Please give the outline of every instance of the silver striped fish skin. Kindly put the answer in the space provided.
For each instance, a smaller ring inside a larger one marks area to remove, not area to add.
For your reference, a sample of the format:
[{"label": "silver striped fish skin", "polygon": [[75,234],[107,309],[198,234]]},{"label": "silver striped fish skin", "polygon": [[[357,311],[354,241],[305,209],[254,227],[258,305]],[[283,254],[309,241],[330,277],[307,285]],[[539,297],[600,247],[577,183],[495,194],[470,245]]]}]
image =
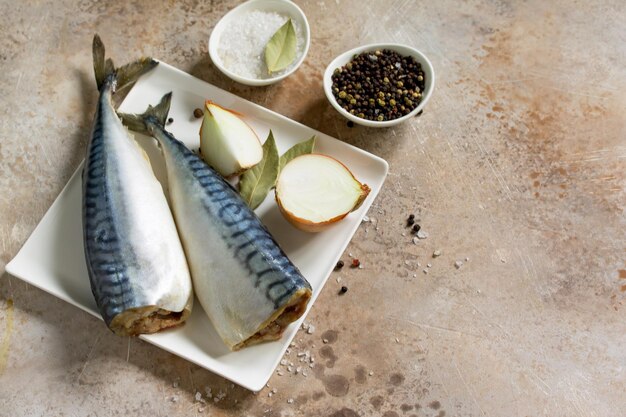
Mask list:
[{"label": "silver striped fish skin", "polygon": [[190,267],[195,294],[223,340],[230,349],[236,350],[248,345],[280,338],[288,324],[296,320],[304,313],[311,294],[311,286],[282,250],[264,225],[231,185],[181,142],[163,128],[156,118],[150,116],[144,119],[148,131],[159,143],[165,159],[171,204]]},{"label": "silver striped fish skin", "polygon": [[117,116],[111,102],[112,92],[115,85],[115,75],[109,74],[101,87],[97,109],[83,170],[83,207],[82,215],[85,256],[92,291],[102,317],[111,330],[120,335],[133,335],[153,332],[182,323],[189,315],[193,298],[191,281],[187,264],[174,222],[162,189],[142,151]]}]

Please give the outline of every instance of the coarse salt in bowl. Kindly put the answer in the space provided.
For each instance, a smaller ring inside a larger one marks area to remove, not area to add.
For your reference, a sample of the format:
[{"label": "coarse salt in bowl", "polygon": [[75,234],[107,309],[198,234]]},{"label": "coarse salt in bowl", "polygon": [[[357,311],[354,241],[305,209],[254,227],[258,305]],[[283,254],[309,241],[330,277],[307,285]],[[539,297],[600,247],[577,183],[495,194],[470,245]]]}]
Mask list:
[{"label": "coarse salt in bowl", "polygon": [[[328,65],[324,73],[323,81],[324,91],[331,105],[342,115],[351,121],[364,126],[373,127],[388,127],[396,125],[410,119],[419,113],[424,107],[430,98],[434,87],[435,75],[432,65],[428,58],[422,53],[416,49],[402,44],[390,44],[380,43],[378,44],[371,44],[355,48],[339,55]],[[358,117],[350,113],[341,107],[337,101],[332,91],[333,82],[332,77],[335,69],[342,67],[352,60],[355,56],[364,52],[372,52],[385,49],[394,51],[403,56],[411,56],[420,64],[424,75],[424,87],[421,100],[417,107],[407,114],[401,117],[394,119],[381,121],[369,120]]]},{"label": "coarse salt in bowl", "polygon": [[[273,84],[285,78],[297,70],[303,61],[308,51],[310,44],[310,28],[306,17],[300,8],[289,0],[250,0],[230,10],[217,24],[210,35],[208,50],[212,61],[219,70],[233,80],[246,85],[255,86],[261,86]],[[286,68],[271,74],[267,72],[264,53],[265,46],[272,36],[290,17],[295,27],[297,40],[295,61]]]}]

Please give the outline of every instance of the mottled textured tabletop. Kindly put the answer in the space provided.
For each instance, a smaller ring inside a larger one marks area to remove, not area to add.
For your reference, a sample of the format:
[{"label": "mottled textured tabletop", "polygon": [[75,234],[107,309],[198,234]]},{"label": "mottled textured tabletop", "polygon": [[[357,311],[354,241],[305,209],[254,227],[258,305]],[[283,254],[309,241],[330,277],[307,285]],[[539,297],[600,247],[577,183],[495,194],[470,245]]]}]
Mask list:
[{"label": "mottled textured tabletop", "polygon": [[[100,1],[4,2],[0,5],[0,268],[0,416],[108,416],[112,415],[193,416],[504,416],[623,416],[626,412],[626,84],[626,8],[622,1],[345,1],[298,1],[311,23],[311,49],[300,70],[275,86],[255,88],[238,85],[219,73],[207,56],[207,40],[215,24],[237,1]],[[272,377],[267,388],[254,394],[186,361],[139,340],[115,337],[99,320],[3,272],[6,264],[18,251],[83,158],[96,98],[90,52],[93,32],[100,33],[117,63],[147,53],[220,87],[382,157],[391,164],[388,180],[342,259],[359,258],[364,268],[334,272],[306,319],[316,327],[312,334],[300,330],[288,361],[298,365],[297,353],[308,350],[318,364],[307,376],[286,370]],[[410,44],[430,56],[438,77],[436,89],[422,116],[390,129],[351,128],[327,102],[322,89],[322,72],[331,59],[348,48],[381,40]],[[414,244],[404,222],[412,212],[429,237]],[[343,297],[336,294],[342,284],[350,289]]]}]

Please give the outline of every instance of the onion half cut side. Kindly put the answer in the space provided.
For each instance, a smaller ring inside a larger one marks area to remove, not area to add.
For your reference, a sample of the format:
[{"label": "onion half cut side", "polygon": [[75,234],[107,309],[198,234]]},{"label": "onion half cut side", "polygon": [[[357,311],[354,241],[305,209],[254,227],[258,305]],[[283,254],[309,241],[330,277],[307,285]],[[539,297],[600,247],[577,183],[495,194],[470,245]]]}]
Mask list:
[{"label": "onion half cut side", "polygon": [[307,154],[295,158],[284,166],[279,175],[276,185],[276,200],[282,214],[294,227],[307,232],[318,232],[323,230],[347,216],[351,212],[359,208],[371,190],[367,185],[359,182],[348,168],[343,164],[330,156],[318,154]]}]

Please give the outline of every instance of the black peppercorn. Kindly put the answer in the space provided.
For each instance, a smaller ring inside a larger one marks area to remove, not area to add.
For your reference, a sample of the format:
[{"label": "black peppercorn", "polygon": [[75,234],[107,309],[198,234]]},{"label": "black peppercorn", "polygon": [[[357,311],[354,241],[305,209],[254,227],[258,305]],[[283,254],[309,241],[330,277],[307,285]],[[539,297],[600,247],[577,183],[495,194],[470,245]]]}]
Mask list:
[{"label": "black peppercorn", "polygon": [[342,268],[343,268],[344,264],[345,263],[341,260],[339,260],[336,265],[335,268],[337,270],[338,270]]},{"label": "black peppercorn", "polygon": [[350,62],[343,67],[336,69],[332,76],[332,91],[339,105],[352,114],[364,119],[381,121],[394,119],[406,115],[418,105],[422,98],[422,92],[425,84],[421,66],[413,57],[400,55],[394,51],[386,49],[354,55]]},{"label": "black peppercorn", "polygon": [[342,286],[339,292],[340,296],[341,295],[345,294],[348,290],[349,289],[345,286]]}]

